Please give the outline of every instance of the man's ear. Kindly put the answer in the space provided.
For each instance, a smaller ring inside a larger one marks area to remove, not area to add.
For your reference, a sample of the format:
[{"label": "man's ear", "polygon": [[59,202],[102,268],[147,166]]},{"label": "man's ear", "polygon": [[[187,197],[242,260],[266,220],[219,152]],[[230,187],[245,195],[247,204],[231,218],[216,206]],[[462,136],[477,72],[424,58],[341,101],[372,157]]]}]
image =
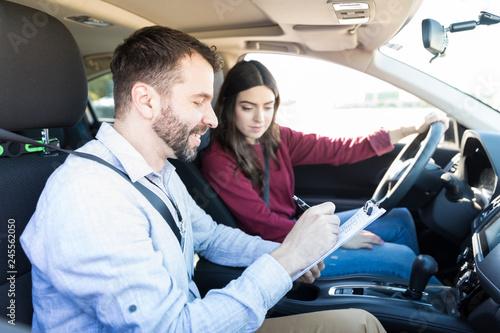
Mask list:
[{"label": "man's ear", "polygon": [[155,89],[151,86],[142,82],[138,82],[134,84],[131,90],[131,95],[133,104],[138,111],[140,115],[146,119],[151,119],[154,117],[155,111],[154,105],[157,104],[157,100],[159,96]]}]

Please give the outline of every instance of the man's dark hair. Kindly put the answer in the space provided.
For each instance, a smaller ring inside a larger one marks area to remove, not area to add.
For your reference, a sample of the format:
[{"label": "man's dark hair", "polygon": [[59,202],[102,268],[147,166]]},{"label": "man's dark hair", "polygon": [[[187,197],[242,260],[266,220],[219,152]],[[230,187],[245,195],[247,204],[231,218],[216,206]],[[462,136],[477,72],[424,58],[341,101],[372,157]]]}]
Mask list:
[{"label": "man's dark hair", "polygon": [[161,26],[150,26],[138,30],[126,39],[115,50],[110,66],[113,75],[115,108],[115,118],[119,118],[131,101],[130,91],[136,82],[144,82],[154,87],[163,96],[168,96],[173,85],[180,82],[182,78],[179,65],[181,59],[194,53],[198,53],[213,67],[214,73],[222,69],[222,59],[217,55],[215,47],[209,47],[192,36],[177,30]]}]

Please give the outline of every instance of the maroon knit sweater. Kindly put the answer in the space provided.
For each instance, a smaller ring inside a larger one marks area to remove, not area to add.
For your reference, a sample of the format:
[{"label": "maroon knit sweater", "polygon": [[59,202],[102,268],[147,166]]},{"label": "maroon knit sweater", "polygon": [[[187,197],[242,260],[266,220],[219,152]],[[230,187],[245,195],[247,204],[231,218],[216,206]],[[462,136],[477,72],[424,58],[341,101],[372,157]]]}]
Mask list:
[{"label": "maroon knit sweater", "polygon": [[[228,153],[223,152],[219,144],[215,141],[203,155],[201,171],[206,178],[237,219],[240,228],[248,234],[260,236],[264,239],[282,242],[295,223],[291,218],[295,213],[295,204],[292,198],[294,191],[295,181],[292,167],[297,165],[318,164],[328,164],[335,165],[350,164],[391,151],[395,147],[391,144],[388,131],[382,129],[367,136],[352,138],[331,138],[297,132],[285,127],[280,127],[281,135],[281,143],[277,153],[279,167],[274,161],[270,159],[270,180],[269,209],[262,199],[260,189],[252,184],[239,170],[235,173],[237,160]],[[253,146],[262,157],[262,150],[260,145]]]}]

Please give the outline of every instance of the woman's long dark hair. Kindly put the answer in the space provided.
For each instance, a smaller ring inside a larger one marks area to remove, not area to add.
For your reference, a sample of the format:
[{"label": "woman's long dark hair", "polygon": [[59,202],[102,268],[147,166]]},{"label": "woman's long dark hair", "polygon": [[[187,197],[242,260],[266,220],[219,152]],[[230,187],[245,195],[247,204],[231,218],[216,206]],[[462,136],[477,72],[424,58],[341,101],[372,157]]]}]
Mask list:
[{"label": "woman's long dark hair", "polygon": [[211,138],[210,142],[218,142],[223,150],[227,153],[233,154],[236,159],[237,164],[246,178],[263,190],[264,188],[264,173],[262,161],[255,155],[256,151],[243,134],[236,128],[235,119],[235,108],[237,95],[241,92],[257,86],[265,86],[272,90],[275,96],[274,111],[272,120],[268,129],[263,135],[260,140],[265,154],[271,159],[277,162],[276,153],[280,143],[280,137],[279,126],[275,123],[276,115],[280,102],[280,97],[276,82],[274,78],[268,69],[258,61],[243,61],[236,64],[227,74],[219,95],[215,108],[215,112],[217,116],[219,124],[216,128],[211,130]]}]

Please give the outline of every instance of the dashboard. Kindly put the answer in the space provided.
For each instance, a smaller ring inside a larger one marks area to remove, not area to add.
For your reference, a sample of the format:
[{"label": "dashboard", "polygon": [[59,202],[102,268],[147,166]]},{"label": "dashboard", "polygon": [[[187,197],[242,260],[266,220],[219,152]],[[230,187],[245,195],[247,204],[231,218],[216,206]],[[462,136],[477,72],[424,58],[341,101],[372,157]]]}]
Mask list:
[{"label": "dashboard", "polygon": [[462,156],[463,163],[461,176],[475,194],[475,198],[481,207],[485,207],[491,200],[496,189],[498,181],[498,174],[495,170],[490,157],[489,149],[497,150],[495,146],[486,148],[483,142],[480,133],[473,132],[469,132],[464,142]]},{"label": "dashboard", "polygon": [[452,165],[446,168],[441,176],[441,181],[444,188],[433,198],[432,202],[421,209],[421,216],[424,223],[431,229],[459,247],[465,240],[470,242],[471,229],[471,223],[500,193],[499,177],[500,173],[500,134],[492,132],[469,130],[463,134],[460,153],[452,160]]},{"label": "dashboard", "polygon": [[472,237],[472,242],[475,268],[481,286],[494,301],[500,304],[500,213],[500,196],[498,196],[487,206],[474,222],[477,226]]},{"label": "dashboard", "polygon": [[499,138],[498,134],[488,133],[476,131],[469,131],[465,133],[463,141],[461,163],[457,171],[459,176],[471,189],[478,204],[483,208],[487,206],[491,201],[496,192],[498,195],[498,190],[500,161]]},{"label": "dashboard", "polygon": [[[439,203],[453,219],[460,217],[450,212],[450,208],[474,206],[477,212],[467,223],[463,220],[464,224],[468,225],[468,230],[462,244],[468,244],[458,259],[460,270],[456,287],[460,292],[460,302],[465,304],[484,292],[480,305],[470,314],[469,319],[481,331],[493,327],[500,327],[500,203],[500,188],[499,184],[500,166],[500,135],[495,133],[476,131],[466,131],[462,140],[461,156],[452,175],[461,182],[465,194],[460,203],[443,200]],[[472,216],[474,210],[470,210]]]}]

